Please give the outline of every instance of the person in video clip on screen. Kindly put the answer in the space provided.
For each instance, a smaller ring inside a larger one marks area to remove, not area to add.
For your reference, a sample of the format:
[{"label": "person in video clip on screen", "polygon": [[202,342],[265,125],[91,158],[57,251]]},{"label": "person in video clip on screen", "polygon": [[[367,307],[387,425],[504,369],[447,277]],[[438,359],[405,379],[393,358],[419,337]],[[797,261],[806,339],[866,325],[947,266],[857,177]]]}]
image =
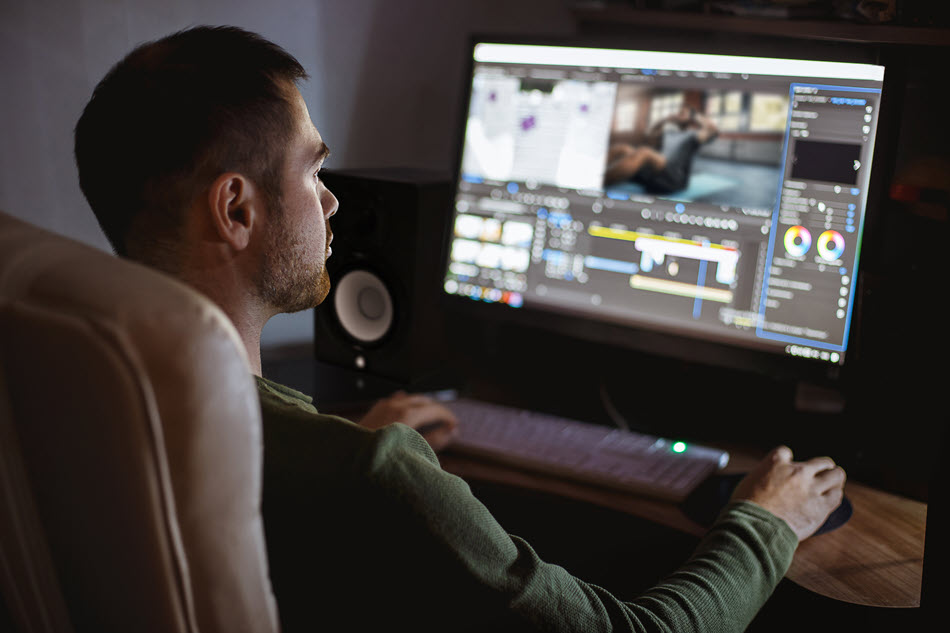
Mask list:
[{"label": "person in video clip on screen", "polygon": [[718,133],[716,125],[707,117],[686,105],[676,113],[660,120],[652,126],[647,136],[648,144],[636,146],[626,143],[614,143],[608,150],[605,186],[628,181],[642,185],[650,193],[672,193],[688,187],[693,159],[700,148],[715,138]]},{"label": "person in video clip on screen", "polygon": [[233,322],[243,341],[257,385],[263,424],[262,512],[270,576],[283,631],[619,631],[738,632],[745,629],[787,571],[799,542],[813,534],[842,499],[845,474],[829,457],[795,463],[788,447],[774,449],[739,485],[731,501],[677,572],[640,595],[620,598],[540,558],[526,541],[507,532],[460,478],[443,471],[434,450],[447,442],[446,434],[421,434],[413,429],[438,421],[451,431],[455,422],[447,408],[421,395],[397,394],[376,404],[359,424],[318,412],[310,397],[261,377],[260,336],[265,323],[276,314],[315,308],[329,292],[330,220],[340,205],[320,178],[328,150],[296,85],[307,76],[299,62],[278,46],[254,34],[233,27],[196,27],[141,46],[117,64],[96,88],[75,130],[75,150],[82,189],[116,253],[168,273],[211,298]]}]

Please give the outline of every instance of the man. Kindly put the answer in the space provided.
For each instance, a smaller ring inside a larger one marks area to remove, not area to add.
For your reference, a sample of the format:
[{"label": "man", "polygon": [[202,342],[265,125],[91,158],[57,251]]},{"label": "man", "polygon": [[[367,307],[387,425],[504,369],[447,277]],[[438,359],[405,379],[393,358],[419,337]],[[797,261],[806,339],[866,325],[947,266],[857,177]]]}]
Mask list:
[{"label": "man", "polygon": [[640,184],[650,193],[668,194],[685,189],[689,184],[693,158],[700,148],[718,135],[718,129],[712,121],[692,108],[684,106],[676,113],[657,122],[648,133],[649,144],[636,146],[624,143],[613,144],[608,151],[605,186],[628,181]]},{"label": "man", "polygon": [[[652,591],[626,602],[539,559],[527,542],[506,533],[461,480],[442,471],[429,444],[406,425],[448,419],[449,413],[427,398],[399,393],[375,406],[361,426],[317,413],[307,397],[260,377],[260,331],[274,313],[312,308],[325,298],[329,287],[325,264],[333,241],[329,221],[338,203],[318,177],[328,151],[295,85],[306,76],[298,62],[277,46],[239,29],[200,27],[137,48],[102,79],[76,128],[76,154],[82,188],[117,253],[159,268],[204,292],[229,315],[242,337],[258,381],[264,424],[264,523],[272,581],[284,631],[324,628],[442,630],[743,630],[784,574],[798,541],[812,534],[841,499],[844,474],[829,458],[794,464],[787,448],[776,449],[739,487],[736,497],[682,569]],[[435,447],[447,441],[446,435],[428,438]]]}]

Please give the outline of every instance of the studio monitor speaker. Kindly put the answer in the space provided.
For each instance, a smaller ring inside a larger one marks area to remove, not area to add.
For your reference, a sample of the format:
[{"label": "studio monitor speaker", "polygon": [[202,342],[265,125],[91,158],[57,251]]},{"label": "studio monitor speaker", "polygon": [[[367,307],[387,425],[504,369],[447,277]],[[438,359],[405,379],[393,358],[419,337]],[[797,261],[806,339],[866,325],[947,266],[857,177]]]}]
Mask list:
[{"label": "studio monitor speaker", "polygon": [[332,290],[323,304],[315,309],[314,343],[316,358],[322,361],[388,378],[409,385],[419,382],[439,368],[443,326],[439,297],[441,290],[441,254],[445,227],[451,216],[452,193],[449,175],[437,172],[411,169],[365,169],[357,170],[323,170],[320,178],[339,201],[339,209],[329,222],[333,233],[332,254],[327,261]]}]

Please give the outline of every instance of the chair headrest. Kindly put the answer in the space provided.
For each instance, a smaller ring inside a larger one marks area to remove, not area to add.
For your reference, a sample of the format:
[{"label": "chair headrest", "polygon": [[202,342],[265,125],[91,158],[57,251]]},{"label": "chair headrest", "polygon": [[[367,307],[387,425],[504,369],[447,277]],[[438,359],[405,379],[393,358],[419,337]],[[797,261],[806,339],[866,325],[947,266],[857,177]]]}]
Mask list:
[{"label": "chair headrest", "polygon": [[[277,631],[276,607],[270,590],[260,511],[262,456],[260,411],[254,382],[239,335],[223,312],[199,292],[161,273],[54,234],[0,213],[0,406],[12,421],[22,469],[29,483],[11,503],[31,498],[53,571],[75,629],[141,630],[147,612],[151,631]],[[28,508],[11,520],[30,521]]]}]

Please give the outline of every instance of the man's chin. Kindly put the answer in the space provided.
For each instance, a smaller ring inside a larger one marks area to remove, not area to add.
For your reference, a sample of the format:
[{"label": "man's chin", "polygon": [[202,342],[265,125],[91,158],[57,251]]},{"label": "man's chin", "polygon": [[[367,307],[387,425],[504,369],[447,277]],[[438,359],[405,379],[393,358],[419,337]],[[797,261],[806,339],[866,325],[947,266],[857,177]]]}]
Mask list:
[{"label": "man's chin", "polygon": [[330,291],[330,284],[328,276],[324,273],[306,290],[301,292],[296,299],[282,307],[281,312],[286,313],[295,313],[315,308],[323,303]]}]

